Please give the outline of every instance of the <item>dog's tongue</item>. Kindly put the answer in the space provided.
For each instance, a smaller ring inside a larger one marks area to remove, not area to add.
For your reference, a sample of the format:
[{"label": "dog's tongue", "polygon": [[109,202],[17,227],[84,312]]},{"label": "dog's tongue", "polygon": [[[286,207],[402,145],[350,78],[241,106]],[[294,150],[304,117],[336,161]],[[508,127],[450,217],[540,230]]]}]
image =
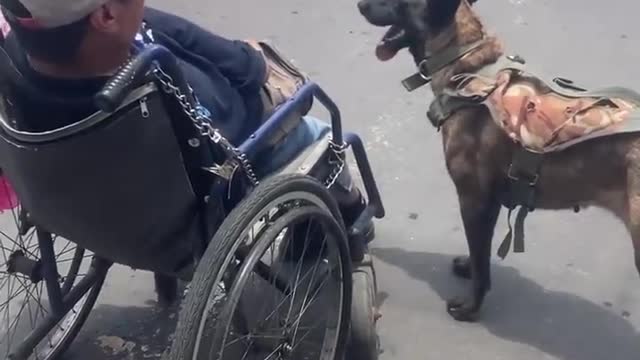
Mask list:
[{"label": "dog's tongue", "polygon": [[382,40],[376,47],[375,54],[376,52],[376,57],[381,61],[387,61],[391,59],[397,54],[398,50],[392,47],[388,41]]},{"label": "dog's tongue", "polygon": [[381,61],[387,61],[393,58],[405,45],[405,34],[404,30],[396,26],[392,26],[385,34],[380,42],[376,47],[376,51],[375,51],[377,58]]}]

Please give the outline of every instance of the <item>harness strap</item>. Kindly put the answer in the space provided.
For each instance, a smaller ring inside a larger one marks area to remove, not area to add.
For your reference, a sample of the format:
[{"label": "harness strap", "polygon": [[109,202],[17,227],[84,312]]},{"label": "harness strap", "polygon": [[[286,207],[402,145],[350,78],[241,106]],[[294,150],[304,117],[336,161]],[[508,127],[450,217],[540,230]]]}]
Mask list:
[{"label": "harness strap", "polygon": [[462,108],[480,105],[494,90],[493,86],[488,88],[485,96],[464,96],[459,91],[467,82],[477,77],[485,77],[492,80],[500,70],[508,68],[516,70],[520,70],[524,68],[524,60],[517,56],[505,56],[498,59],[495,63],[487,65],[473,74],[462,74],[454,75],[451,80],[459,85],[455,88],[446,87],[440,94],[435,96],[430,105],[427,116],[433,126],[439,130],[445,121],[454,113]]},{"label": "harness strap", "polygon": [[[509,184],[508,189],[502,201],[504,206],[508,208],[509,212],[507,218],[509,229],[503,241],[498,250],[498,256],[504,260],[511,246],[512,239],[514,253],[521,253],[525,251],[524,240],[524,222],[528,214],[535,209],[535,205],[536,187],[544,154],[530,151],[522,147],[518,147],[514,152],[507,176]],[[515,222],[515,230],[511,225],[511,220],[512,212],[520,205]]]},{"label": "harness strap", "polygon": [[423,60],[418,63],[418,71],[412,75],[404,79],[402,83],[406,90],[410,92],[415,90],[429,83],[432,79],[432,75],[438,72],[451,63],[459,59],[486,42],[484,38],[473,43],[460,46],[451,46],[436,54],[431,56],[427,55]]}]

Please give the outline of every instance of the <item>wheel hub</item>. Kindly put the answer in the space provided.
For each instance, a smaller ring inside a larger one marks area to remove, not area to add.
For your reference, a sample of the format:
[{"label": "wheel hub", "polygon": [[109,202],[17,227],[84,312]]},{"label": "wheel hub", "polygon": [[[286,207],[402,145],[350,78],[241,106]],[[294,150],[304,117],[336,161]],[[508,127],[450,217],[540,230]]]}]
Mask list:
[{"label": "wheel hub", "polygon": [[43,279],[42,275],[41,266],[41,261],[28,258],[22,250],[17,250],[10,255],[8,260],[6,264],[7,274],[21,274],[26,276],[35,284],[39,283]]},{"label": "wheel hub", "polygon": [[288,342],[290,341],[285,341],[282,345],[281,343],[280,352],[280,358],[282,359],[286,359],[290,358],[293,352],[293,346]]}]

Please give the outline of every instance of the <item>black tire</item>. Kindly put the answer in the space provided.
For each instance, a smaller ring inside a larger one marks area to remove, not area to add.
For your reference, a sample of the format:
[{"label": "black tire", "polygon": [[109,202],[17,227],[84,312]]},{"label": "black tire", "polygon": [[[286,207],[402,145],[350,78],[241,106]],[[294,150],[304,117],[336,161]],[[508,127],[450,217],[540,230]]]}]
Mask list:
[{"label": "black tire", "polygon": [[351,314],[351,325],[350,338],[347,347],[347,355],[345,359],[354,360],[377,360],[379,355],[379,339],[376,330],[376,311],[374,287],[372,277],[368,272],[361,270],[356,270],[353,274],[353,288]]},{"label": "black tire", "polygon": [[[344,234],[344,228],[336,202],[326,189],[314,178],[296,174],[278,175],[264,181],[258,186],[231,212],[217,231],[198,266],[180,314],[173,343],[167,355],[167,359],[176,360],[198,359],[198,350],[205,324],[204,315],[213,310],[208,308],[211,304],[210,298],[215,286],[221,283],[228,267],[234,260],[235,254],[241,244],[240,238],[247,233],[249,228],[268,212],[270,207],[280,204],[302,202],[309,202],[302,205],[312,206],[321,209],[337,221]],[[336,350],[337,358],[343,354],[347,339],[350,307],[346,306],[343,312],[344,315],[339,330],[340,334]],[[343,259],[350,259],[346,239],[341,250]],[[348,289],[345,293],[347,304],[351,302],[351,285],[350,278],[346,277],[349,284]],[[346,270],[350,270],[350,261],[345,261]]]}]

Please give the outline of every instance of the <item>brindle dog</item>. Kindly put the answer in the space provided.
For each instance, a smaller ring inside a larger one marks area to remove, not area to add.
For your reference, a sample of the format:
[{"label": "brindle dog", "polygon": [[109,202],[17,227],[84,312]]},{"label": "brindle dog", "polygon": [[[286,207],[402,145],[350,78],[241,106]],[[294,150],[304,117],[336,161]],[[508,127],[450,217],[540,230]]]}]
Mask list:
[{"label": "brindle dog", "polygon": [[[505,191],[508,167],[517,145],[497,126],[484,105],[460,109],[447,119],[442,127],[443,146],[448,172],[456,187],[462,219],[469,250],[469,256],[459,257],[453,260],[453,274],[472,280],[467,294],[447,301],[447,311],[454,319],[462,321],[474,321],[491,286],[490,269],[491,244],[497,219],[501,209],[500,195]],[[541,170],[535,207],[543,209],[563,209],[593,205],[608,209],[627,226],[634,245],[636,266],[640,273],[640,135],[620,135],[583,142],[560,152],[551,153],[545,156]],[[471,72],[496,61],[504,51],[498,38],[489,35],[468,0],[361,0],[358,5],[361,13],[373,25],[391,27],[376,50],[378,58],[385,61],[394,57],[399,50],[407,47],[418,64],[428,54],[436,54],[452,46],[471,44],[484,37],[486,41],[463,57],[450,63],[433,75],[431,84],[434,94],[439,94],[455,74]]]}]

